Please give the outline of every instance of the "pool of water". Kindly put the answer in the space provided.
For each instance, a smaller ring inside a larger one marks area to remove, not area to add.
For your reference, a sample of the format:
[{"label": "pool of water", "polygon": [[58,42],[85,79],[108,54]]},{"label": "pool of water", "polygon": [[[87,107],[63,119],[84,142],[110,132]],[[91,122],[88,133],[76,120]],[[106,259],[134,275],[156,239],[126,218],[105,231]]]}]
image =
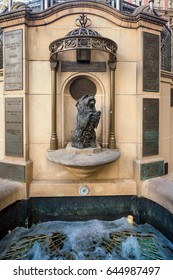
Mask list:
[{"label": "pool of water", "polygon": [[125,217],[114,221],[105,221],[95,220],[75,222],[70,222],[60,221],[40,223],[28,229],[19,227],[15,229],[0,241],[0,259],[8,260],[9,259],[13,260],[17,259],[22,260],[127,260],[141,260],[139,259],[148,260],[162,260],[169,259],[173,260],[173,244],[149,224],[139,225],[129,223],[127,218]]}]

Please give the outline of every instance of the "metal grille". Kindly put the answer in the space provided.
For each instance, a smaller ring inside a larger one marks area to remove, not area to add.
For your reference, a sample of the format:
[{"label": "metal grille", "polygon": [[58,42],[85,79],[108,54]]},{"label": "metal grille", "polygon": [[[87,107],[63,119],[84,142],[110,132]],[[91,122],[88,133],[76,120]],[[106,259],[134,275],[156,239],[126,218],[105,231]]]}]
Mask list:
[{"label": "metal grille", "polygon": [[[74,259],[73,250],[64,250],[66,240],[67,236],[64,234],[58,232],[54,233],[50,236],[44,234],[33,236],[28,236],[20,238],[17,243],[15,242],[10,248],[7,252],[3,259],[6,260],[19,260],[32,259],[32,255],[33,253],[31,249],[39,245],[45,250],[47,256],[49,256],[48,259],[54,259],[72,260]],[[86,244],[88,241],[88,251],[85,256],[85,259],[93,259],[91,256],[94,251],[96,246],[98,246],[110,254],[114,251],[119,258],[121,254],[121,249],[122,243],[130,237],[135,237],[140,246],[141,254],[141,259],[150,260],[163,260],[163,257],[155,243],[153,239],[153,234],[145,234],[138,232],[123,231],[121,232],[114,232],[110,233],[108,240],[102,237],[99,244],[93,240],[92,244],[86,239]],[[98,253],[94,259],[103,259]]]},{"label": "metal grille", "polygon": [[164,26],[161,35],[161,69],[167,71],[171,71],[171,32],[167,26]]}]

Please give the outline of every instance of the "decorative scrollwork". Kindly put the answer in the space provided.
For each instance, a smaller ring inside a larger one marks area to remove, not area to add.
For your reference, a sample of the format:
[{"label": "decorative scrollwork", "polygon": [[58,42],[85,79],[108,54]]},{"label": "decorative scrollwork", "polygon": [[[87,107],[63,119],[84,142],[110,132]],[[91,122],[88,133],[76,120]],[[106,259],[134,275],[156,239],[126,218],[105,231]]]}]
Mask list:
[{"label": "decorative scrollwork", "polygon": [[75,37],[74,39],[68,38],[70,39],[65,39],[64,42],[65,42],[64,46],[64,50],[72,49],[76,48],[77,44],[77,41]]},{"label": "decorative scrollwork", "polygon": [[84,36],[88,35],[89,36],[96,36],[101,37],[101,36],[97,31],[86,28],[80,28],[73,30],[69,32],[66,36],[66,37],[75,36]]},{"label": "decorative scrollwork", "polygon": [[81,48],[90,48],[91,44],[91,42],[90,38],[79,38],[78,41],[78,47]]},{"label": "decorative scrollwork", "polygon": [[79,49],[90,49],[108,52],[110,54],[114,57],[114,60],[116,58],[117,46],[117,44],[113,41],[107,38],[102,37],[99,33],[94,30],[92,30],[85,27],[91,24],[91,20],[87,18],[87,15],[83,14],[76,20],[76,25],[80,26],[81,27],[70,32],[63,38],[57,40],[51,43],[49,48],[51,53],[51,57],[53,57],[53,55],[63,51]]},{"label": "decorative scrollwork", "polygon": [[87,15],[83,13],[83,14],[80,15],[79,18],[77,18],[75,22],[77,26],[79,26],[83,28],[85,28],[91,25],[92,23],[92,22],[88,17],[87,19]]},{"label": "decorative scrollwork", "polygon": [[64,39],[60,39],[50,45],[50,49],[51,55],[52,57],[52,54],[64,51],[78,49],[82,49],[82,48],[86,49],[90,49],[104,51],[109,53],[116,57],[117,46],[115,42],[109,39],[101,37],[102,38],[97,37],[95,38],[93,37],[82,36],[78,37],[73,37],[75,38],[68,37],[70,38],[65,37]]}]

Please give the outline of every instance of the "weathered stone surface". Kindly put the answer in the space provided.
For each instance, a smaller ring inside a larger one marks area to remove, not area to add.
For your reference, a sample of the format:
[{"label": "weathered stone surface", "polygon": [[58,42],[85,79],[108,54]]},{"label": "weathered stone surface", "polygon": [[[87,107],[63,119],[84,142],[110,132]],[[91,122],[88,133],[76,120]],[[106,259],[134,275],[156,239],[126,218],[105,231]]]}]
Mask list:
[{"label": "weathered stone surface", "polygon": [[82,154],[84,154],[82,155],[87,154],[89,155],[100,152],[101,150],[101,148],[99,144],[97,143],[96,142],[96,147],[94,148],[90,148],[80,149],[73,147],[72,146],[71,142],[69,142],[66,147],[65,152],[66,150],[66,154],[67,153]]},{"label": "weathered stone surface", "polygon": [[168,178],[161,178],[157,177],[159,178],[155,178],[144,181],[141,187],[141,195],[146,198],[151,200],[157,203],[172,213],[173,213],[173,182]]},{"label": "weathered stone surface", "polygon": [[22,183],[8,180],[4,180],[0,178],[0,210],[4,209],[4,208],[13,203],[19,200],[26,199],[26,191],[25,187]]},{"label": "weathered stone surface", "polygon": [[[83,182],[80,180],[61,181],[53,179],[55,180],[33,180],[30,185],[29,192],[29,197],[73,197],[82,196],[79,192],[80,187],[84,184],[89,188],[89,192],[87,196],[97,196],[101,197],[106,196],[111,196],[116,197],[114,196],[136,195],[136,184],[135,180],[130,179],[110,180],[96,180],[94,179],[90,180],[86,180]],[[104,165],[102,171],[105,172]]]},{"label": "weathered stone surface", "polygon": [[60,149],[58,150],[52,151],[48,151],[46,157],[47,155],[47,159],[53,162],[69,166],[79,166],[79,167],[103,165],[117,160],[120,156],[120,152],[118,150],[110,149],[101,149],[101,151],[97,153],[90,154],[68,153],[67,154],[66,149]]}]

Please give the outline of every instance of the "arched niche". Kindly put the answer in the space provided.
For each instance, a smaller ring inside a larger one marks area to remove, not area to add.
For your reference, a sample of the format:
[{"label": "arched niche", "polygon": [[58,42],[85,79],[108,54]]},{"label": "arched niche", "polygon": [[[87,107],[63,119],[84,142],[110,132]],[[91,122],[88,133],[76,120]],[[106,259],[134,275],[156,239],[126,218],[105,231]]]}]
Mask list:
[{"label": "arched niche", "polygon": [[[61,109],[56,108],[60,113],[58,117],[59,121],[58,121],[60,125],[57,124],[57,128],[59,137],[59,146],[64,147],[69,141],[70,143],[72,131],[75,129],[77,111],[76,106],[77,101],[81,96],[87,94],[91,94],[95,96],[96,102],[96,108],[102,112],[100,122],[98,127],[96,131],[98,141],[102,147],[106,147],[108,144],[108,136],[107,138],[109,127],[109,110],[110,106],[109,101],[109,97],[106,93],[106,90],[102,82],[98,78],[97,76],[89,73],[77,73],[72,75],[65,80],[63,85],[61,89],[60,98]],[[91,90],[87,89],[89,86]],[[81,88],[79,87],[82,83]],[[58,108],[58,102],[57,105]]]},{"label": "arched niche", "polygon": [[[56,79],[57,71],[59,64],[60,60],[62,66],[62,62],[60,59],[62,53],[67,52],[71,52],[76,51],[76,60],[82,63],[90,63],[91,52],[96,52],[101,53],[103,52],[108,54],[108,60],[107,62],[109,66],[110,85],[109,100],[110,104],[109,109],[109,132],[106,134],[109,139],[108,147],[112,149],[116,149],[115,132],[114,130],[115,128],[115,76],[116,60],[117,44],[109,38],[102,37],[99,33],[94,30],[89,29],[86,27],[91,25],[91,21],[85,14],[81,14],[76,20],[76,25],[81,27],[70,32],[64,37],[56,40],[52,42],[49,46],[50,54],[51,76],[51,86],[52,124],[51,130],[50,149],[54,150],[58,149],[58,142],[59,134],[57,138],[57,92]],[[64,133],[61,133],[62,137],[62,145],[64,145],[66,140],[65,131],[64,129]],[[106,142],[100,134],[100,141]],[[89,74],[85,74],[85,76],[90,76]],[[62,122],[62,130],[64,126]],[[66,95],[66,88],[64,88],[65,92]],[[82,73],[78,74],[82,76]],[[66,109],[63,106],[62,109]],[[67,133],[67,139],[69,136]],[[95,79],[94,83],[97,81]],[[64,112],[61,113],[64,114]]]}]

